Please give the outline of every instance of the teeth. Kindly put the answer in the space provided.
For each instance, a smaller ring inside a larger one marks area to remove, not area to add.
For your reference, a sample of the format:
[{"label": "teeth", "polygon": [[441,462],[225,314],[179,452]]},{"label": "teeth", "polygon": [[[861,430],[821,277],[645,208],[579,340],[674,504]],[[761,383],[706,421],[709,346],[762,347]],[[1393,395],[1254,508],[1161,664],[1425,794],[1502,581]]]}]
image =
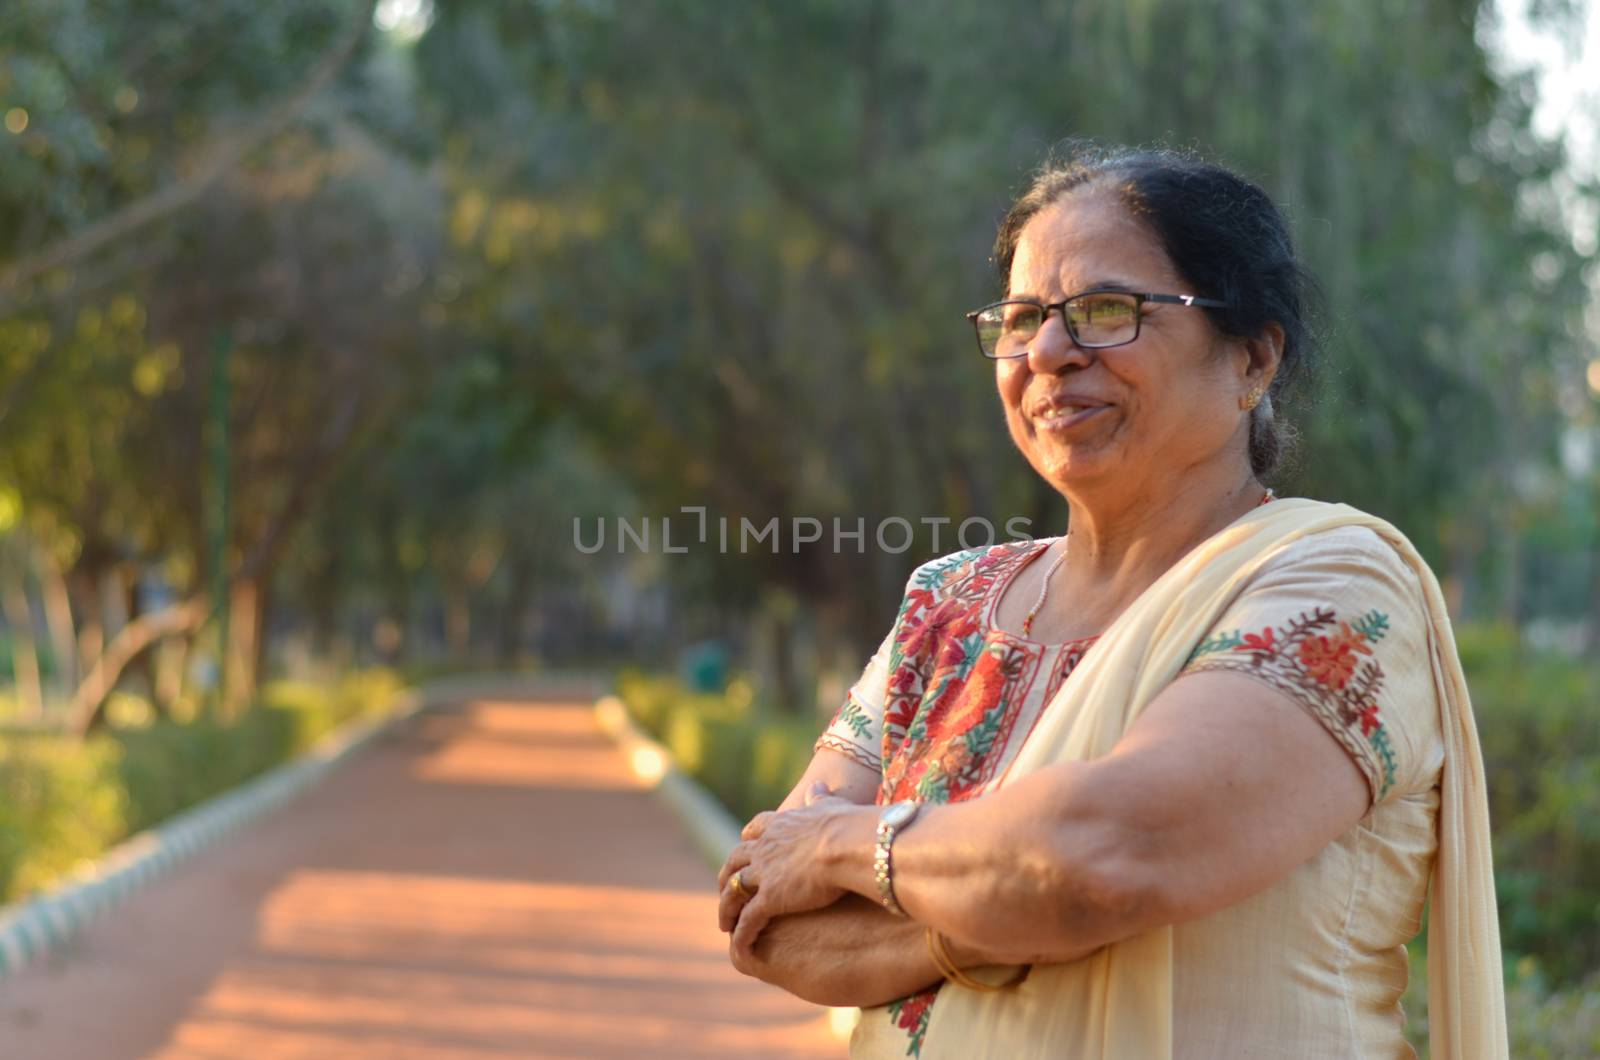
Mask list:
[{"label": "teeth", "polygon": [[1044,409],[1036,413],[1033,418],[1042,425],[1050,426],[1062,423],[1067,419],[1079,413],[1087,411],[1098,406],[1079,406],[1067,405]]}]

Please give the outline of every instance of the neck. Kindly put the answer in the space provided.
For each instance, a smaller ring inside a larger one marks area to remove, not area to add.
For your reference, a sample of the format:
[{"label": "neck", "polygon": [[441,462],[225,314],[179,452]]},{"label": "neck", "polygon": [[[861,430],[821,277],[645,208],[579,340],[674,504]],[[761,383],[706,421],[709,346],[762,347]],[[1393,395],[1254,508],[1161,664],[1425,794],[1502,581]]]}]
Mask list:
[{"label": "neck", "polygon": [[1071,598],[1082,600],[1102,600],[1117,613],[1191,549],[1259,504],[1265,491],[1247,466],[1231,462],[1216,468],[1192,468],[1158,487],[1146,482],[1136,490],[1075,490],[1067,493],[1070,513],[1070,552],[1061,577],[1071,585]]}]

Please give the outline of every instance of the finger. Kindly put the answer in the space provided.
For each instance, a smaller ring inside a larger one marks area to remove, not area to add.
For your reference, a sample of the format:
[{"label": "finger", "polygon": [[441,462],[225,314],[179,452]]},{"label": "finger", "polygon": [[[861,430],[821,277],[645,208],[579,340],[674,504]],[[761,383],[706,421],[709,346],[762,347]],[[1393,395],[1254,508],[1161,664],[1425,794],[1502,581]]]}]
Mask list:
[{"label": "finger", "polygon": [[750,862],[750,854],[745,844],[740,843],[733,848],[718,874],[718,885],[719,889],[725,888],[728,880],[734,872],[738,871]]},{"label": "finger", "polygon": [[766,811],[758,814],[745,825],[741,832],[741,839],[746,840],[752,840],[760,837],[765,832],[770,820],[775,814],[771,811]]},{"label": "finger", "polygon": [[758,895],[749,902],[741,912],[732,937],[732,944],[741,961],[754,962],[754,947],[769,920],[765,902]]},{"label": "finger", "polygon": [[813,804],[819,799],[832,795],[832,788],[824,781],[818,780],[810,787],[805,798],[805,803],[808,807]]},{"label": "finger", "polygon": [[756,975],[756,968],[744,960],[743,956],[734,946],[730,937],[728,948],[729,959],[734,968],[741,973],[752,977]]},{"label": "finger", "polygon": [[719,927],[724,933],[733,931],[738,921],[742,910],[751,898],[748,893],[741,894],[730,886],[723,889],[719,896]]}]

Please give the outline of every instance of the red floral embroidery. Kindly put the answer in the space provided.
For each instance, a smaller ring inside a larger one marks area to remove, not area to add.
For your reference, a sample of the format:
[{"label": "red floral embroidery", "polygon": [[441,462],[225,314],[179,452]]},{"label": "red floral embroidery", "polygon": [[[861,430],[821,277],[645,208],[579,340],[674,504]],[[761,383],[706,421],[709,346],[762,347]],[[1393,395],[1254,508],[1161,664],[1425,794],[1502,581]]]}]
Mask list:
[{"label": "red floral embroidery", "polygon": [[[980,721],[983,715],[1003,697],[1009,676],[1005,671],[1003,654],[992,650],[981,651],[966,680],[958,683],[953,682],[947,711],[940,703],[938,722],[940,728],[948,732],[964,732]],[[962,660],[958,659],[947,665],[960,665]],[[930,715],[930,724],[936,719]]]},{"label": "red floral embroidery", "polygon": [[895,1026],[909,1033],[907,1056],[919,1056],[931,1014],[931,1008],[939,989],[935,987],[921,993],[892,1002],[888,1007],[888,1013]]},{"label": "red floral embroidery", "polygon": [[[1259,634],[1225,630],[1206,639],[1192,654],[1187,670],[1225,669],[1256,673],[1303,702],[1328,725],[1333,734],[1359,762],[1373,763],[1379,774],[1374,783],[1380,799],[1396,780],[1396,763],[1391,740],[1383,724],[1378,698],[1385,677],[1371,646],[1386,635],[1390,623],[1386,614],[1373,610],[1351,622],[1338,620],[1331,609],[1317,608],[1275,628],[1268,627]],[[1359,727],[1360,739],[1350,732]]]},{"label": "red floral embroidery", "polygon": [[1274,631],[1271,627],[1267,627],[1259,634],[1247,633],[1243,635],[1242,643],[1232,650],[1243,652],[1274,652],[1276,648]]},{"label": "red floral embroidery", "polygon": [[[981,663],[989,633],[984,622],[985,606],[992,591],[1038,550],[1032,542],[1017,542],[954,555],[924,566],[915,576],[903,603],[891,654],[883,725],[884,800],[917,796],[929,769],[947,777],[958,767],[959,783],[920,792],[921,797],[949,798],[983,778],[994,757],[971,748],[951,753],[956,741],[1001,701],[1015,708],[1020,697],[1010,693],[1029,676],[1028,668],[1014,663],[997,674]],[[983,671],[975,687],[971,682],[977,671]]]},{"label": "red floral embroidery", "polygon": [[[1018,542],[954,555],[920,568],[903,602],[891,648],[883,726],[883,780],[878,799],[884,802],[906,799],[934,802],[957,801],[978,794],[1001,766],[1025,701],[1034,703],[1036,694],[1050,697],[1089,648],[1089,638],[1062,649],[1060,662],[1045,673],[1040,666],[1051,648],[1009,636],[987,624],[987,610],[996,591],[1043,548],[1038,543]],[[886,1011],[894,1026],[907,1033],[907,1055],[919,1056],[937,989],[892,1002]]]},{"label": "red floral embroidery", "polygon": [[1379,709],[1376,703],[1372,703],[1361,709],[1358,715],[1363,734],[1369,737],[1382,726],[1378,718]]},{"label": "red floral embroidery", "polygon": [[1371,650],[1346,622],[1341,622],[1339,632],[1333,636],[1308,636],[1301,642],[1299,652],[1300,662],[1316,680],[1333,689],[1342,689],[1347,685],[1356,668],[1358,655],[1371,655]]}]

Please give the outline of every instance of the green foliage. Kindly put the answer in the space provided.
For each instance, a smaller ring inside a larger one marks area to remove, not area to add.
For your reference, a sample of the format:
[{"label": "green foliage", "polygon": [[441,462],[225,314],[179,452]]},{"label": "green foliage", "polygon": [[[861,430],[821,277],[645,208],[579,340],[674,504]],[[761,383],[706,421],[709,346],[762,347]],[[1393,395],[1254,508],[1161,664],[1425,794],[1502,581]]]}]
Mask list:
[{"label": "green foliage", "polygon": [[147,727],[113,731],[85,742],[57,736],[0,736],[0,902],[25,897],[122,840],[206,799],[222,793],[306,749],[344,723],[384,711],[392,705],[401,686],[390,671],[374,670],[352,674],[329,688],[285,681],[265,687],[261,701],[230,726],[206,718],[187,723],[161,721]]},{"label": "green foliage", "polygon": [[617,691],[633,718],[666,746],[681,769],[707,787],[732,812],[743,819],[776,807],[786,797],[809,763],[819,726],[816,721],[778,715],[754,698],[746,681],[735,679],[724,694],[690,693],[674,678],[649,676],[636,671],[624,671],[617,681]]},{"label": "green foliage", "polygon": [[0,901],[31,892],[98,855],[125,834],[130,807],[117,779],[117,747],[100,740],[85,746],[69,740],[38,736],[0,736]]},{"label": "green foliage", "polygon": [[1570,988],[1547,993],[1529,982],[1516,982],[1508,989],[1507,1002],[1511,1056],[1524,1060],[1582,1060],[1600,1055],[1600,973]]},{"label": "green foliage", "polygon": [[262,689],[259,708],[286,718],[287,748],[291,755],[308,749],[327,735],[349,722],[387,710],[402,690],[401,682],[391,670],[374,668],[348,674],[331,688],[305,681],[281,681],[270,683]]},{"label": "green foliage", "polygon": [[[1586,1060],[1600,1054],[1600,972],[1564,988],[1552,990],[1540,974],[1536,959],[1526,958],[1511,963],[1506,969],[1506,1006],[1510,1055],[1518,1060]],[[1407,1018],[1406,1035],[1422,1060],[1430,1060],[1427,954],[1421,945],[1411,947],[1410,977],[1402,1005]]]},{"label": "green foliage", "polygon": [[1458,644],[1468,676],[1487,775],[1496,857],[1503,944],[1508,952],[1535,958],[1544,977],[1553,984],[1571,983],[1600,966],[1600,746],[1594,711],[1600,699],[1600,664],[1520,648],[1512,630],[1486,627],[1461,630]]}]

